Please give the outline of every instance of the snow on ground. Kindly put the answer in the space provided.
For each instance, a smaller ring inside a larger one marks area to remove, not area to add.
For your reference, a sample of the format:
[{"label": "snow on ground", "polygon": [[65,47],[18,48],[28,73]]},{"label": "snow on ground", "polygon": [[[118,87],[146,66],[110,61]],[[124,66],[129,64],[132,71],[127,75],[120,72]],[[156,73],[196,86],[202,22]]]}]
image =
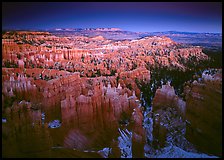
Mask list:
[{"label": "snow on ground", "polygon": [[50,122],[49,121],[48,127],[51,128],[59,128],[61,126],[61,122],[58,120],[54,120]]},{"label": "snow on ground", "polygon": [[118,137],[119,147],[121,151],[121,158],[132,158],[132,132],[128,131],[127,129],[123,130],[122,131],[119,127],[119,131],[121,135]]},{"label": "snow on ground", "polygon": [[166,147],[157,152],[158,153],[152,154],[146,154],[144,155],[148,158],[219,158],[215,156],[210,156],[206,154],[202,153],[199,153],[187,152],[178,147],[174,146],[170,146]]},{"label": "snow on ground", "polygon": [[104,148],[101,150],[97,152],[105,158],[108,158],[110,151],[111,153],[111,148]]}]

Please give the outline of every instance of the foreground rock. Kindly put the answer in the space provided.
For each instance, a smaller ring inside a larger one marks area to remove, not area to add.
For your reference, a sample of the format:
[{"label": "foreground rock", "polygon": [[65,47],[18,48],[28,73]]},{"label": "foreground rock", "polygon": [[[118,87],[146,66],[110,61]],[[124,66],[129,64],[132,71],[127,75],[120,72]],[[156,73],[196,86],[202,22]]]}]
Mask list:
[{"label": "foreground rock", "polygon": [[162,85],[162,88],[156,90],[155,96],[152,103],[153,107],[153,111],[159,110],[160,109],[164,109],[168,107],[175,107],[178,111],[180,114],[184,116],[185,114],[186,105],[185,101],[184,101],[175,94],[175,91],[173,87],[168,83],[167,85]]},{"label": "foreground rock", "polygon": [[186,130],[185,113],[186,105],[185,101],[184,101],[176,95],[173,87],[168,84],[166,85],[162,85],[162,88],[156,90],[155,97],[153,98],[152,105],[152,111],[153,125],[153,130],[151,129],[152,130],[153,138],[149,139],[147,140],[149,140],[151,145],[147,146],[146,149],[146,153],[151,153],[153,154],[158,149],[168,146],[172,146],[174,145],[179,147],[187,151],[196,151],[195,147],[188,141],[186,140],[185,136]]},{"label": "foreground rock", "polygon": [[198,82],[196,81],[190,84],[185,87],[186,101],[186,118],[187,120],[186,137],[189,141],[196,145],[196,146],[199,151],[220,156],[222,155],[222,85],[221,70],[216,73],[216,74],[212,75],[204,72],[202,76],[202,81]]}]

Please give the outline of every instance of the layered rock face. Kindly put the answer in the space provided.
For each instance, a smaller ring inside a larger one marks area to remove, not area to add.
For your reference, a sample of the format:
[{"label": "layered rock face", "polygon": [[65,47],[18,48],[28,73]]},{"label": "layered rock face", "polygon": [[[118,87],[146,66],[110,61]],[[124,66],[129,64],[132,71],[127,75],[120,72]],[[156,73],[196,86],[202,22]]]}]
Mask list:
[{"label": "layered rock face", "polygon": [[[61,134],[61,138],[57,138],[51,134],[52,138],[51,143],[52,147],[58,144],[66,148],[75,148],[81,151],[88,150],[97,144],[101,147],[114,145],[109,143],[112,139],[116,139],[118,133],[119,121],[122,113],[127,113],[130,118],[133,117],[133,132],[136,137],[133,137],[133,145],[137,158],[139,155],[139,144],[141,144],[141,157],[143,157],[144,139],[144,132],[142,127],[142,119],[141,110],[138,108],[140,104],[134,90],[130,90],[125,87],[125,82],[121,87],[120,82],[116,88],[116,81],[115,77],[110,77],[109,81],[106,77],[90,78],[81,78],[79,73],[71,73],[48,81],[40,80],[32,80],[33,85],[35,85],[35,90],[43,96],[39,102],[41,103],[38,108],[31,97],[30,109],[37,109],[39,112],[38,124],[41,125],[41,115],[40,108],[45,114],[46,118],[44,123],[49,122],[56,118],[60,118],[62,122],[62,129],[64,130]],[[8,82],[5,79],[4,86],[6,89],[5,96],[9,96],[10,92],[7,91],[7,87],[9,87],[6,83],[19,83],[19,80],[15,80],[12,74]],[[149,72],[145,72],[144,70],[135,70],[136,75],[142,72],[140,79],[149,80]],[[24,92],[28,95],[34,90],[26,90],[23,88],[13,88],[12,93],[20,93]],[[138,112],[132,116],[131,114],[135,107]],[[129,77],[129,82],[133,82],[136,77]],[[52,112],[56,112],[58,116],[52,116]],[[24,86],[28,80],[25,77]],[[74,140],[74,136],[78,137],[80,138]],[[9,71],[5,70],[9,75],[11,75]],[[106,135],[102,140],[102,135]],[[31,123],[32,120],[26,121]],[[98,130],[97,134],[94,130]],[[27,98],[25,95],[23,98]],[[11,113],[10,116],[14,116]],[[7,116],[7,119],[11,117]],[[112,149],[116,151],[116,148]],[[17,113],[16,109],[14,112]],[[147,77],[146,79],[142,77]]]},{"label": "layered rock face", "polygon": [[3,36],[2,52],[3,58],[3,66],[18,66],[21,68],[48,68],[61,69],[73,72],[78,70],[82,76],[96,76],[100,69],[100,74],[105,75],[113,74],[113,71],[117,69],[117,73],[124,71],[132,70],[138,67],[145,66],[145,64],[164,66],[185,70],[187,61],[198,62],[209,58],[203,53],[201,48],[197,47],[182,48],[181,46],[170,39],[166,37],[146,37],[139,40],[112,41],[104,38],[94,37],[75,36],[71,37],[57,37],[48,33],[22,32],[14,33],[16,34],[5,33]]},{"label": "layered rock face", "polygon": [[186,118],[187,120],[186,137],[189,141],[196,145],[196,146],[200,151],[221,156],[222,154],[222,86],[221,69],[213,74],[206,71],[203,72],[202,77],[199,82],[195,81],[185,87],[186,99]]},{"label": "layered rock face", "polygon": [[[74,123],[77,127],[78,130],[82,131],[81,139],[86,139],[84,135],[87,135],[88,143],[86,142],[85,147],[90,148],[94,144],[98,143],[102,145],[104,141],[101,134],[96,135],[93,133],[96,129],[100,131],[106,135],[110,135],[113,136],[109,138],[113,139],[116,134],[110,134],[109,132],[113,131],[113,133],[117,133],[118,123],[122,113],[126,113],[130,117],[135,117],[134,121],[133,132],[135,132],[144,138],[143,130],[135,129],[136,126],[141,126],[142,121],[141,114],[140,110],[137,115],[130,116],[133,109],[138,109],[139,103],[134,93],[130,96],[126,93],[122,92],[122,87],[111,87],[110,83],[107,84],[107,87],[103,85],[101,81],[93,81],[93,79],[89,79],[87,83],[93,83],[94,89],[92,90],[87,90],[82,94],[76,98],[69,97],[61,101],[62,120],[65,122],[71,117],[75,117]],[[79,144],[80,142],[75,143],[67,138],[64,143],[68,147],[73,147],[77,145],[80,147]],[[112,147],[112,153],[116,158],[116,152],[114,152],[115,148]],[[142,144],[144,141],[143,139],[137,141]],[[74,134],[78,134],[76,130]],[[93,134],[93,137],[89,136]],[[112,145],[113,144],[108,144],[109,146]],[[135,138],[132,140],[135,141]],[[88,130],[85,129],[88,128]]]},{"label": "layered rock face", "polygon": [[[34,128],[40,132],[47,127],[47,123],[48,123],[57,117],[61,118],[62,124],[61,130],[56,134],[52,132],[48,133],[52,138],[50,141],[42,138],[41,143],[45,141],[51,143],[42,150],[44,150],[48,147],[58,145],[67,148],[76,149],[81,151],[88,150],[90,151],[93,147],[99,147],[114,146],[108,143],[117,137],[118,133],[119,120],[123,112],[127,113],[129,117],[133,117],[133,132],[138,137],[133,137],[133,142],[137,141],[137,143],[144,143],[144,138],[143,129],[138,127],[142,124],[142,118],[141,111],[138,107],[140,104],[134,92],[130,96],[122,90],[121,86],[117,87],[111,87],[111,85],[108,81],[107,87],[103,85],[102,79],[82,79],[82,83],[80,83],[81,79],[78,75],[75,74],[65,78],[73,83],[69,83],[61,79],[48,81],[43,90],[48,90],[48,94],[43,93],[42,106],[42,112],[45,112],[45,122],[41,118],[41,111],[37,108],[36,112],[32,110],[33,104],[29,102],[29,113],[24,105],[12,107],[12,111],[6,116],[8,121],[13,116],[13,120],[9,121],[13,126],[13,121],[18,116],[22,118],[27,118],[27,124],[34,124]],[[59,106],[60,110],[56,117],[51,116],[55,109],[58,108],[58,101],[60,102]],[[17,123],[23,128],[24,122],[18,119]],[[132,116],[130,115],[135,107],[138,112]],[[62,89],[64,88],[71,88],[70,92]],[[35,117],[29,114],[33,113],[37,113]],[[48,151],[47,155],[51,154],[52,151]],[[23,111],[27,113],[27,115],[23,115]],[[43,129],[37,129],[43,125]],[[143,151],[144,145],[141,145]],[[17,147],[16,152],[19,152]],[[60,138],[56,136],[59,134]],[[137,145],[134,143],[133,147]],[[73,82],[74,78],[76,82]],[[26,131],[22,131],[23,134]],[[137,138],[141,136],[141,139]],[[36,151],[36,148],[32,149]],[[138,151],[139,153],[138,149],[133,149]],[[80,85],[80,88],[77,86]]]}]

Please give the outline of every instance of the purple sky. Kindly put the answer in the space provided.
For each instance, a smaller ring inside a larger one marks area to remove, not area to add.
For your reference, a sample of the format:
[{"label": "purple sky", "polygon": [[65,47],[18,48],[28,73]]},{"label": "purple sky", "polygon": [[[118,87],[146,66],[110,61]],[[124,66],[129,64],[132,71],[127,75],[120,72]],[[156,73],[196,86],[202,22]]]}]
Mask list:
[{"label": "purple sky", "polygon": [[113,2],[84,2],[82,3],[72,2],[5,2],[2,5],[2,29],[38,29],[61,28],[86,28],[109,27],[117,27],[124,30],[146,32],[169,31],[203,32],[222,33],[222,2]]}]

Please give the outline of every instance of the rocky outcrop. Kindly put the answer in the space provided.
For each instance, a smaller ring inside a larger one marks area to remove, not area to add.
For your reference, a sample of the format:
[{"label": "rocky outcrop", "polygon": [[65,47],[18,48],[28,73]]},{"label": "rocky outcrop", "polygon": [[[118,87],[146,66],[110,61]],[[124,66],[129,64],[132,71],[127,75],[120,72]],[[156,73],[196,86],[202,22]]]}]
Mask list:
[{"label": "rocky outcrop", "polygon": [[162,88],[156,90],[155,96],[153,99],[152,103],[153,121],[153,136],[152,145],[153,149],[162,148],[166,146],[167,145],[174,145],[186,150],[195,152],[196,150],[192,144],[187,141],[185,137],[186,129],[185,117],[186,113],[186,102],[184,101],[175,94],[175,91],[173,87],[168,83],[167,85],[162,85]]},{"label": "rocky outcrop", "polygon": [[131,120],[133,121],[132,140],[132,157],[135,158],[144,158],[144,153],[145,137],[145,131],[142,126],[143,118],[142,112],[140,108],[135,108],[132,114]]},{"label": "rocky outcrop", "polygon": [[164,109],[168,107],[176,107],[179,112],[183,115],[185,115],[186,106],[186,102],[185,102],[175,94],[175,91],[173,87],[168,84],[169,85],[162,85],[162,88],[156,90],[155,96],[153,100],[152,105],[153,111],[155,111],[159,109]]},{"label": "rocky outcrop", "polygon": [[[5,112],[7,118],[7,122],[3,124],[2,129],[3,129],[2,133],[3,137],[2,144],[4,146],[3,153],[3,157],[24,157],[25,152],[26,153],[32,153],[35,155],[36,152],[45,152],[45,156],[49,156],[50,154],[49,148],[52,146],[52,139],[51,139],[49,130],[43,128],[47,128],[47,124],[45,125],[40,122],[42,122],[41,117],[41,111],[39,110],[32,109],[31,102],[22,101],[18,103],[14,103],[12,107],[11,108],[7,108]],[[10,145],[13,143],[15,145]]]},{"label": "rocky outcrop", "polygon": [[199,151],[220,156],[222,155],[222,111],[221,113],[222,107],[222,84],[220,80],[215,80],[215,78],[207,79],[207,75],[203,74],[204,82],[197,82],[189,84],[185,87],[186,101],[186,116],[187,124],[186,133],[186,137],[191,143],[195,144]]}]

